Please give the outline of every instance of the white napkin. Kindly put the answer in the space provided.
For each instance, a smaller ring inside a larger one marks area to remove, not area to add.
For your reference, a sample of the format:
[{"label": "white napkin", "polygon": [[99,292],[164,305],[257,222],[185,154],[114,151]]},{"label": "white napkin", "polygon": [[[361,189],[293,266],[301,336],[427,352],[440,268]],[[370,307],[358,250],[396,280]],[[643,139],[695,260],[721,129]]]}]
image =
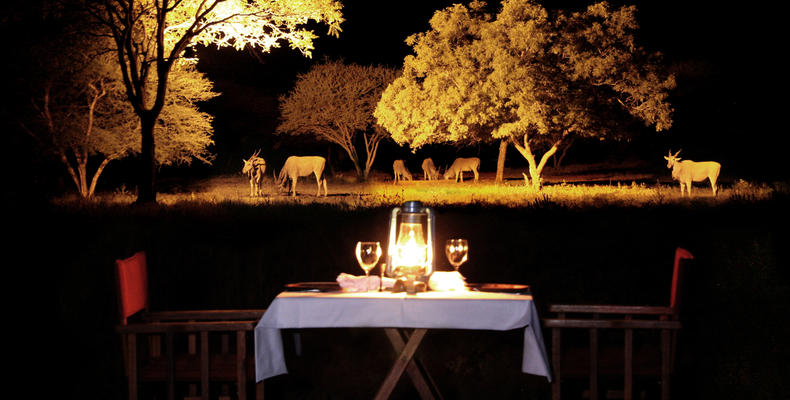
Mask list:
[{"label": "white napkin", "polygon": [[431,290],[438,291],[466,291],[465,279],[458,271],[436,271],[432,273],[429,282],[429,286]]},{"label": "white napkin", "polygon": [[[375,275],[367,277],[363,276],[357,276],[345,273],[340,273],[336,279],[340,286],[344,291],[355,292],[374,290],[378,290],[379,288],[380,277]],[[386,277],[383,278],[383,288],[392,288],[395,283],[395,279]]]}]

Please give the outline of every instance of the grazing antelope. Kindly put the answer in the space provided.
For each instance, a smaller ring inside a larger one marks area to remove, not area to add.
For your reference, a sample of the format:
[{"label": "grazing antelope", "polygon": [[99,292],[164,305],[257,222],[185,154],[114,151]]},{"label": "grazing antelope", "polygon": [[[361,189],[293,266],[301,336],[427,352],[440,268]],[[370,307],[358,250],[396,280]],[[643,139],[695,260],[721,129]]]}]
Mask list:
[{"label": "grazing antelope", "polygon": [[454,176],[457,183],[460,176],[460,181],[463,182],[463,171],[470,171],[474,173],[474,181],[477,182],[479,177],[478,171],[480,164],[480,159],[475,157],[476,158],[457,158],[444,174],[444,178],[448,180]]},{"label": "grazing antelope", "polygon": [[690,197],[692,182],[698,182],[707,179],[710,181],[714,197],[717,195],[717,180],[720,172],[721,166],[718,162],[709,161],[705,162],[697,162],[689,160],[682,160],[678,156],[680,150],[673,155],[670,150],[668,156],[663,157],[668,161],[667,168],[672,168],[672,178],[680,182],[681,196],[684,196],[684,187]]},{"label": "grazing antelope", "polygon": [[326,180],[323,174],[326,162],[325,158],[318,156],[289,156],[281,170],[277,179],[277,183],[280,188],[288,192],[287,183],[288,178],[291,182],[291,195],[296,197],[296,188],[298,177],[303,176],[307,176],[312,173],[315,174],[317,185],[317,191],[316,196],[320,196],[321,187],[323,184],[324,192],[324,196],[327,196],[327,189]]},{"label": "grazing antelope", "polygon": [[439,173],[436,168],[432,159],[430,158],[425,158],[421,166],[423,171],[425,180],[438,180]]},{"label": "grazing antelope", "polygon": [[247,175],[250,183],[250,197],[261,196],[263,195],[262,183],[264,174],[266,167],[265,159],[257,156],[261,153],[259,149],[248,159],[243,161],[242,174]]},{"label": "grazing antelope", "polygon": [[411,173],[407,169],[403,160],[395,160],[393,164],[393,168],[394,178],[395,183],[398,183],[399,180],[406,180],[411,181],[412,177]]}]

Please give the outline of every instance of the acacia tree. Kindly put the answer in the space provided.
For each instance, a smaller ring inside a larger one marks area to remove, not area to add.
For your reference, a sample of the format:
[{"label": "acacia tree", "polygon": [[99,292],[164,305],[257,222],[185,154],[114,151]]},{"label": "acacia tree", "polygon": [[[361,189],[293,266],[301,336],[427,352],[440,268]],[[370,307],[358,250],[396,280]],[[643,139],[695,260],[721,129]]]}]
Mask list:
[{"label": "acacia tree", "polygon": [[89,11],[104,33],[113,39],[115,57],[124,83],[127,99],[140,122],[142,168],[137,203],[156,202],[155,177],[156,166],[154,126],[167,101],[169,78],[174,65],[188,61],[182,57],[189,46],[199,44],[204,45],[231,46],[238,50],[253,46],[266,52],[284,42],[310,57],[316,35],[303,26],[311,21],[328,24],[330,35],[338,35],[342,21],[341,4],[334,0],[304,0],[298,1],[252,0],[85,0]]},{"label": "acacia tree", "polygon": [[[486,12],[486,3],[475,1],[468,6],[456,5],[437,12],[431,19],[429,31],[410,36],[407,41],[416,54],[405,57],[402,75],[384,92],[375,112],[378,122],[392,133],[393,139],[399,143],[409,143],[412,148],[435,142],[475,142],[499,140],[501,145],[496,178],[501,179],[507,145],[511,142],[528,163],[533,186],[540,189],[542,171],[548,159],[567,141],[574,137],[622,138],[629,136],[628,124],[636,118],[660,131],[671,127],[671,107],[665,99],[675,84],[673,76],[662,71],[659,53],[650,53],[636,44],[636,8],[626,6],[613,10],[605,3],[597,3],[580,12],[558,11],[552,14],[533,1],[504,0],[498,13],[494,16]],[[537,150],[544,150],[543,155],[536,158]]]},{"label": "acacia tree", "polygon": [[[118,72],[106,55],[92,53],[89,43],[81,42],[84,47],[70,47],[47,58],[49,67],[53,63],[59,67],[57,72],[50,70],[48,77],[39,88],[34,88],[31,104],[34,114],[30,120],[18,122],[42,147],[55,154],[67,171],[82,198],[93,197],[100,176],[110,162],[140,152],[140,143],[138,139],[139,120],[126,99],[125,91]],[[207,147],[212,144],[211,116],[199,110],[195,103],[215,97],[218,93],[212,91],[212,83],[191,65],[174,66],[168,91],[170,95],[156,124],[155,137],[160,144],[157,148],[156,158],[157,164],[190,163],[194,158],[209,164],[213,157]],[[93,172],[89,172],[89,161],[98,164]]]},{"label": "acacia tree", "polygon": [[[93,34],[84,27],[84,15],[60,1],[44,1],[28,10],[25,20],[32,25],[49,27],[46,31],[30,30],[29,43],[18,50],[18,58],[30,61],[28,66],[14,74],[18,81],[15,91],[17,95],[29,98],[30,102],[20,104],[14,112],[17,122],[46,151],[62,162],[81,197],[92,197],[102,173],[111,161],[140,152],[139,121],[127,99],[120,73],[110,53],[106,52],[109,40]],[[157,164],[190,163],[194,158],[209,164],[213,156],[207,148],[212,142],[211,116],[198,110],[196,102],[205,101],[217,95],[208,79],[191,65],[179,64],[173,68],[168,99],[157,122],[155,133],[158,144],[156,158]]]},{"label": "acacia tree", "polygon": [[[298,76],[294,89],[287,94],[280,97],[281,122],[275,132],[296,135],[313,135],[318,139],[339,145],[349,156],[355,166],[358,177],[366,181],[375,158],[379,144],[382,139],[389,137],[389,133],[377,125],[373,117],[373,111],[384,89],[394,80],[398,73],[395,69],[377,66],[363,66],[335,61],[329,61],[312,67],[310,71]],[[366,159],[362,160],[357,149],[358,143],[363,145]]]}]

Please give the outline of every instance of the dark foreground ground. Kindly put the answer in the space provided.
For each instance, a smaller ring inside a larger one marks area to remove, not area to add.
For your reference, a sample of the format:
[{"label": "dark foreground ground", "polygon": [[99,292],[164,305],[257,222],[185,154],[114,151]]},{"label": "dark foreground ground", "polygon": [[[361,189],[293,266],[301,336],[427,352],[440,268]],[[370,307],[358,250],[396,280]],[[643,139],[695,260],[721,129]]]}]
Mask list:
[{"label": "dark foreground ground", "polygon": [[[339,272],[361,274],[351,250],[358,239],[385,240],[388,209],[342,210],[338,207],[289,205],[273,207],[224,204],[205,206],[186,203],[168,207],[41,207],[9,214],[12,230],[5,283],[9,318],[5,329],[15,335],[8,345],[19,381],[39,398],[121,399],[126,396],[119,340],[113,329],[117,317],[112,261],[144,248],[149,254],[151,298],[153,309],[220,308],[265,308],[288,281],[334,280]],[[713,208],[694,202],[656,208],[599,207],[588,209],[569,209],[547,203],[520,209],[474,206],[437,209],[438,242],[454,234],[470,239],[470,261],[461,268],[469,282],[503,282],[531,284],[541,313],[549,303],[667,304],[674,247],[683,246],[696,255],[687,279],[673,397],[694,399],[785,398],[790,391],[788,378],[790,294],[785,198],[756,203],[729,204]],[[386,373],[393,355],[381,331],[361,329],[303,330],[303,356],[288,355],[290,374],[267,380],[267,398],[370,399]],[[448,399],[487,398],[549,398],[550,389],[546,379],[520,374],[521,330],[509,332],[431,331],[419,353]],[[396,389],[394,398],[409,399],[416,395],[406,379]]]}]

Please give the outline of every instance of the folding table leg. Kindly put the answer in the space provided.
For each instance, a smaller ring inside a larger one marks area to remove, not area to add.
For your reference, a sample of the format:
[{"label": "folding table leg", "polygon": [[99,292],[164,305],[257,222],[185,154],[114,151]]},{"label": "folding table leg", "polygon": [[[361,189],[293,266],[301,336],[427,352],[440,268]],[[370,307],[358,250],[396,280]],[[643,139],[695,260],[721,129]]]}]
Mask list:
[{"label": "folding table leg", "polygon": [[[422,399],[426,400],[431,399],[442,399],[441,393],[425,367],[416,356],[407,365],[406,370]],[[410,334],[407,329],[387,329],[385,331],[396,352],[400,353],[405,346],[405,340],[409,340]]]},{"label": "folding table leg", "polygon": [[395,328],[389,328],[385,330],[396,351],[399,355],[389,373],[376,394],[375,399],[387,399],[390,395],[405,370],[409,370],[412,378],[422,398],[427,399],[433,399],[435,398],[430,387],[418,365],[414,362],[413,358],[415,353],[426,333],[428,329],[420,328],[415,329],[408,338],[408,342],[404,344],[400,333]]}]

